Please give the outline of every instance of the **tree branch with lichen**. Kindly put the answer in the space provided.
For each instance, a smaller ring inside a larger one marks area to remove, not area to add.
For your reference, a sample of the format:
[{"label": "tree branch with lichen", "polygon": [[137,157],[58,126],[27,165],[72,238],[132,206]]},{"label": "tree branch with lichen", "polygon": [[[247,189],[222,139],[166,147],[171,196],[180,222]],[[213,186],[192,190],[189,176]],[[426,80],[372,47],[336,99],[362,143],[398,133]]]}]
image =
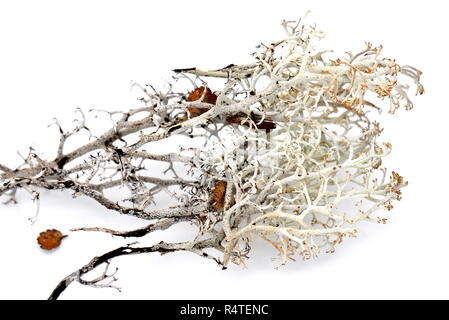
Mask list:
[{"label": "tree branch with lichen", "polygon": [[[83,275],[119,256],[155,252],[189,251],[213,260],[226,269],[230,262],[244,264],[255,238],[259,237],[272,245],[279,255],[281,266],[298,254],[305,259],[316,257],[320,251],[332,253],[345,237],[357,237],[357,224],[362,221],[385,223],[387,219],[377,213],[392,209],[394,200],[401,200],[401,189],[408,184],[403,177],[382,167],[382,159],[391,152],[392,146],[387,142],[379,142],[382,131],[377,117],[384,109],[393,115],[400,107],[409,110],[414,106],[407,93],[410,85],[416,86],[416,94],[425,93],[420,81],[421,72],[414,67],[399,65],[395,60],[382,57],[382,46],[374,47],[369,43],[358,53],[329,58],[329,51],[317,51],[317,42],[325,35],[314,27],[297,22],[282,22],[286,35],[282,40],[258,46],[252,62],[246,65],[229,65],[224,68],[208,71],[192,68],[174,70],[174,82],[166,92],[157,91],[152,86],[135,84],[142,90],[142,107],[126,111],[89,110],[109,117],[113,126],[98,136],[94,136],[90,116],[79,108],[75,128],[66,132],[56,119],[53,123],[59,131],[59,142],[54,159],[42,159],[35,150],[31,149],[23,164],[15,170],[0,164],[0,195],[15,203],[16,191],[23,189],[32,194],[35,201],[39,203],[39,190],[70,190],[75,197],[82,196],[90,198],[110,211],[152,221],[146,227],[129,231],[119,231],[101,227],[79,227],[72,230],[102,232],[121,237],[142,237],[156,230],[165,230],[180,222],[189,222],[197,227],[197,234],[191,241],[180,243],[161,243],[148,247],[140,247],[135,244],[121,247],[97,257],[64,279],[49,298],[57,298],[74,280],[84,285],[113,287],[114,276],[107,273],[92,281],[83,280]],[[89,132],[89,141],[70,151],[66,150],[66,141],[83,131]],[[154,208],[156,195],[167,193],[173,201],[172,206]],[[121,199],[113,199],[105,191],[115,188],[126,188],[129,194]],[[178,149],[165,153],[156,153],[153,145],[162,141]],[[167,165],[167,169],[155,176],[154,161]],[[207,81],[212,78],[222,86],[213,91]],[[216,249],[216,256],[205,252],[206,247]],[[191,87],[186,90],[177,90],[176,86],[183,84]]]}]

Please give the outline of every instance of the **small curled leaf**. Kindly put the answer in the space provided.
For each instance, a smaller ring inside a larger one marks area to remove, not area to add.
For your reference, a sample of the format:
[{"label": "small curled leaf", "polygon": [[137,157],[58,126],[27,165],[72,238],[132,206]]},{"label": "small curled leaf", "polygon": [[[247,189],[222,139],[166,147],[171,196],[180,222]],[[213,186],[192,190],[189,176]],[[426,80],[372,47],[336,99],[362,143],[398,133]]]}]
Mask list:
[{"label": "small curled leaf", "polygon": [[187,101],[190,102],[197,101],[201,99],[202,97],[202,102],[215,105],[216,104],[217,96],[212,92],[210,88],[202,86],[201,86],[190,92],[187,98]]},{"label": "small curled leaf", "polygon": [[67,237],[67,235],[63,235],[60,231],[55,229],[51,229],[40,233],[38,239],[37,237],[37,241],[41,248],[47,250],[51,250],[60,246],[61,242],[63,238]]},{"label": "small curled leaf", "polygon": [[[197,88],[189,93],[186,100],[190,102],[201,100],[202,102],[214,105],[216,104],[217,96],[212,92],[210,88],[202,86]],[[187,110],[190,116],[190,118],[193,118],[198,116],[210,110],[206,108],[188,107],[187,106]],[[188,119],[187,115],[185,115],[183,119],[184,121]]]},{"label": "small curled leaf", "polygon": [[225,181],[221,180],[217,181],[212,191],[212,196],[214,204],[213,203],[213,208],[215,212],[217,212],[223,207],[225,199],[225,197],[227,182]]}]

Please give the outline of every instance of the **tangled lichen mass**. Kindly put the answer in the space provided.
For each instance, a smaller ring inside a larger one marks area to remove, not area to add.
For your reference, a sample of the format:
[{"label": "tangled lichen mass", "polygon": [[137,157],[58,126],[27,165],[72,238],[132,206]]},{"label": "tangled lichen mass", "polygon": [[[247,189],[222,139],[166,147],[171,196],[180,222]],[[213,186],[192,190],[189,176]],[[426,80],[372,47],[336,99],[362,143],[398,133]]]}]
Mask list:
[{"label": "tangled lichen mass", "polygon": [[[196,236],[188,242],[171,243],[161,242],[149,247],[142,247],[137,243],[122,247],[97,257],[65,278],[56,288],[50,298],[57,298],[72,281],[98,287],[111,286],[115,278],[106,271],[110,260],[122,255],[158,252],[189,251],[216,262],[224,268],[231,263],[244,264],[255,238],[260,238],[272,245],[281,265],[298,255],[305,259],[315,257],[321,252],[331,253],[345,237],[356,237],[359,221],[385,223],[386,219],[381,213],[393,209],[393,201],[401,199],[401,189],[408,184],[400,174],[382,167],[382,160],[393,149],[390,143],[380,140],[382,129],[376,118],[382,110],[394,114],[400,107],[409,110],[414,106],[407,91],[412,84],[417,95],[425,92],[420,82],[421,72],[413,67],[399,64],[395,60],[382,57],[382,47],[369,44],[360,52],[334,57],[327,51],[318,51],[317,44],[324,34],[315,27],[305,25],[300,22],[282,22],[286,36],[281,40],[259,46],[252,62],[245,65],[230,65],[221,69],[205,71],[194,68],[174,70],[176,82],[165,92],[159,92],[151,86],[139,86],[144,94],[141,107],[127,111],[103,112],[109,115],[113,123],[111,128],[99,136],[94,136],[89,129],[95,126],[81,109],[76,127],[66,132],[56,120],[60,135],[59,145],[54,159],[44,160],[32,149],[21,168],[12,169],[0,164],[0,194],[14,203],[17,189],[26,189],[38,203],[40,189],[71,190],[75,196],[89,197],[109,210],[151,221],[145,228],[128,231],[118,231],[100,227],[85,227],[72,230],[105,232],[122,237],[141,237],[156,230],[164,230],[180,222],[190,222],[198,228]],[[66,140],[82,131],[90,132],[90,140],[70,152],[65,149]],[[175,151],[163,154],[154,152],[153,144],[164,141],[171,144],[174,137],[184,138]],[[82,276],[101,265],[107,266],[103,275],[93,280],[85,280]],[[119,187],[130,190],[126,198],[114,199],[105,191]],[[167,193],[175,203],[167,207],[157,207],[157,196]],[[167,163],[166,176],[154,175],[154,162]],[[178,83],[188,83],[189,91],[179,92],[175,89]],[[193,142],[199,139],[203,143],[199,146]]]}]

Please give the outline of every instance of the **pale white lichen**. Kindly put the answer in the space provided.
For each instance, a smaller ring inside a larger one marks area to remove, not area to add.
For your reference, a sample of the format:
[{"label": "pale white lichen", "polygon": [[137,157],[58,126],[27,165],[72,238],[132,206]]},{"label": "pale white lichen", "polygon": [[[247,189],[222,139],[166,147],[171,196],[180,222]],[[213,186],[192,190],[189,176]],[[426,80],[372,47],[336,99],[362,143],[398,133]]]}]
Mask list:
[{"label": "pale white lichen", "polygon": [[[244,263],[254,239],[259,236],[278,251],[282,265],[297,254],[306,259],[317,256],[319,252],[334,252],[336,246],[346,237],[356,237],[359,221],[385,223],[387,219],[378,213],[392,209],[394,200],[401,200],[401,189],[408,184],[399,174],[382,167],[382,159],[391,152],[391,143],[379,140],[382,130],[376,117],[383,109],[394,114],[400,107],[410,111],[413,105],[407,93],[410,83],[416,87],[416,94],[425,93],[420,81],[421,72],[413,67],[400,65],[394,60],[382,57],[382,46],[375,47],[368,43],[361,52],[337,57],[318,48],[318,41],[325,35],[314,26],[306,26],[299,21],[282,23],[286,35],[282,40],[259,46],[252,63],[245,65],[230,65],[219,70],[205,71],[194,68],[175,70],[175,85],[185,80],[192,86],[189,93],[176,91],[172,85],[166,93],[157,92],[153,87],[136,85],[143,90],[143,107],[127,111],[107,112],[113,124],[112,128],[97,137],[88,129],[83,111],[75,129],[65,132],[56,120],[61,136],[56,157],[52,160],[43,160],[32,149],[23,166],[14,170],[0,164],[0,195],[9,195],[14,202],[17,189],[24,188],[39,199],[38,188],[72,190],[75,196],[88,196],[110,210],[154,221],[146,227],[130,231],[116,231],[105,228],[79,228],[75,230],[100,231],[124,237],[139,237],[156,230],[164,230],[177,223],[188,221],[198,227],[198,233],[191,241],[176,243],[162,242],[150,247],[140,247],[136,244],[122,247],[95,258],[81,269],[71,274],[58,285],[50,298],[56,298],[73,281],[96,286],[107,278],[107,274],[93,281],[82,280],[82,275],[117,256],[153,252],[190,251],[214,260],[225,268],[230,262]],[[89,130],[91,141],[70,152],[65,152],[65,141],[82,130]],[[156,161],[169,164],[165,172],[173,177],[157,176],[145,165]],[[154,208],[158,195],[165,192],[177,203],[165,208]],[[123,186],[129,190],[127,198],[114,200],[104,191]],[[161,154],[154,145],[162,141],[168,144],[178,143],[176,151]],[[214,256],[205,248],[218,249],[221,253]],[[200,147],[194,143],[197,138],[206,138]],[[179,164],[183,164],[188,174],[182,174]],[[177,137],[184,140],[168,140]]]},{"label": "pale white lichen", "polygon": [[[258,121],[249,115],[244,121],[250,126],[238,126],[225,137],[233,141],[232,145],[221,142],[207,144],[213,151],[205,151],[204,162],[209,168],[209,178],[227,182],[226,199],[222,212],[222,227],[225,233],[225,250],[223,264],[227,264],[230,260],[242,262],[255,235],[269,242],[280,254],[283,264],[297,253],[306,258],[315,257],[320,251],[333,252],[345,236],[357,237],[357,223],[363,220],[385,223],[386,218],[375,216],[376,210],[392,209],[392,201],[401,199],[401,189],[408,183],[394,171],[390,177],[386,169],[381,166],[382,158],[390,153],[392,144],[377,142],[382,130],[377,122],[370,119],[369,111],[380,112],[385,108],[379,100],[388,100],[390,104],[388,111],[393,113],[402,106],[409,111],[413,106],[406,92],[408,88],[405,77],[414,81],[419,95],[425,92],[419,80],[421,72],[411,66],[400,66],[396,61],[381,57],[382,46],[374,47],[370,44],[361,52],[334,59],[328,58],[325,51],[318,52],[315,46],[323,34],[314,27],[294,22],[284,22],[283,26],[287,34],[286,39],[261,46],[254,64],[228,67],[225,71],[201,72],[194,70],[189,72],[204,76],[225,77],[227,87],[219,96],[215,107],[200,116],[207,120],[209,112],[232,108],[244,113],[258,116]],[[275,122],[276,128],[268,131],[259,128],[266,121]],[[263,81],[263,86],[259,87],[259,81]]]}]

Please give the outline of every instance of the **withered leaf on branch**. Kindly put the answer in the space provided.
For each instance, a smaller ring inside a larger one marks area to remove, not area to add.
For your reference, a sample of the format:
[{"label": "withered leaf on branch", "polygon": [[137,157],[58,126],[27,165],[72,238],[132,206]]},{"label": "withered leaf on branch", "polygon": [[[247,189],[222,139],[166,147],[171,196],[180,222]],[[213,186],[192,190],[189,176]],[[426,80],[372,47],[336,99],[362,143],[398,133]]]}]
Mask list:
[{"label": "withered leaf on branch", "polygon": [[49,250],[59,247],[63,238],[67,237],[67,235],[63,235],[60,231],[55,229],[51,229],[40,233],[38,238],[37,239],[38,243],[42,249]]},{"label": "withered leaf on branch", "polygon": [[[201,99],[202,97],[202,102],[215,105],[217,98],[217,96],[210,90],[212,89],[202,86],[201,86],[192,91],[188,94],[187,101],[190,102],[197,101]],[[193,118],[198,116],[208,111],[210,109],[205,108],[187,107],[188,112],[190,116],[190,118]],[[188,119],[186,114],[183,119],[184,121]]]},{"label": "withered leaf on branch", "polygon": [[[211,104],[215,105],[217,100],[217,96],[212,92],[210,88],[202,86],[192,91],[188,94],[187,101],[190,102],[197,101],[202,98],[202,102]],[[253,114],[251,114],[251,120],[257,123],[256,127],[259,129],[272,130],[276,128],[276,126],[273,122],[267,121],[263,121],[259,124],[259,119]],[[226,118],[227,122],[230,123],[248,126],[250,126],[248,122],[244,122],[244,116],[235,115]],[[206,108],[188,107],[187,108],[190,118],[196,117],[210,110]],[[183,120],[187,120],[187,115],[185,115]]]},{"label": "withered leaf on branch", "polygon": [[[253,114],[251,114],[251,119],[255,124],[256,122],[256,127],[259,129],[263,129],[268,131],[272,130],[276,128],[276,124],[270,121],[262,121],[261,123],[259,118]],[[245,123],[245,116],[247,115],[235,115],[226,118],[226,122],[236,124],[243,125],[248,127],[251,125],[250,124],[247,120]]]},{"label": "withered leaf on branch", "polygon": [[212,189],[213,207],[214,211],[218,212],[223,206],[224,204],[226,190],[227,182],[225,181],[220,180],[216,182],[216,183],[213,190]]},{"label": "withered leaf on branch", "polygon": [[[203,97],[202,102],[211,104],[215,105],[216,104],[217,96],[212,92],[210,88],[202,86],[197,88],[188,94],[187,101],[190,102],[197,101],[201,99]],[[206,92],[203,91],[206,90]],[[203,95],[203,93],[204,94],[204,98]]]}]

